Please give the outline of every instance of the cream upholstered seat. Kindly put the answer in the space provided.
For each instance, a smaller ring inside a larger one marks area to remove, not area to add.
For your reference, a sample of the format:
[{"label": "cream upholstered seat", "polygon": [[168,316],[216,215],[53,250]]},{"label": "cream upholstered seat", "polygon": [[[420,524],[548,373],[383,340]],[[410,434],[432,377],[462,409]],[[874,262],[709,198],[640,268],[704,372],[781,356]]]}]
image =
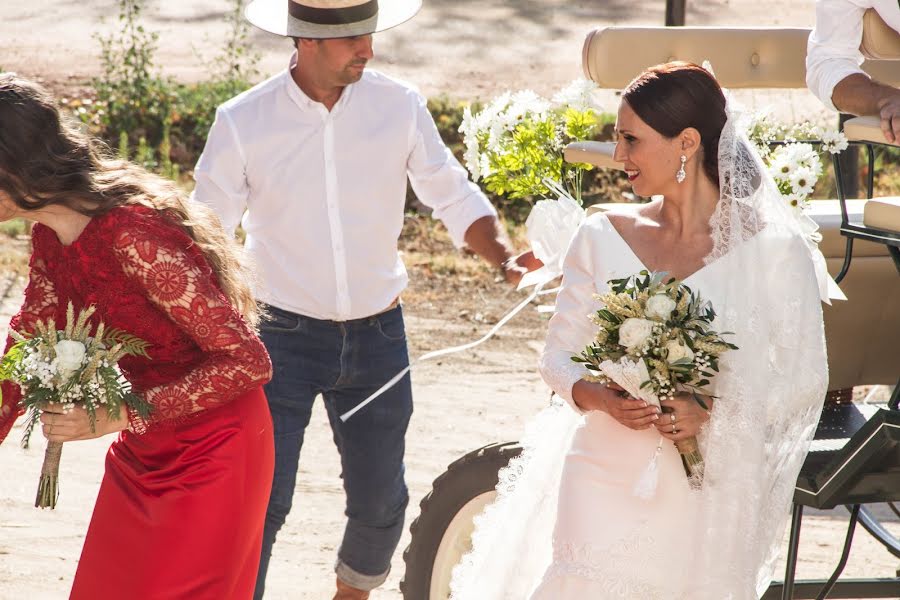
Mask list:
[{"label": "cream upholstered seat", "polygon": [[900,232],[900,197],[884,197],[882,198],[875,198],[866,202],[863,219],[863,224],[868,227],[895,232]]},{"label": "cream upholstered seat", "polygon": [[847,120],[844,124],[844,133],[849,141],[870,142],[880,144],[887,144],[887,141],[880,126],[880,118],[873,116],[866,116],[864,117],[855,117]]},{"label": "cream upholstered seat", "polygon": [[863,32],[860,50],[865,57],[871,59],[894,60],[900,58],[900,36],[884,21],[876,10],[870,8],[866,10],[863,19]]},{"label": "cream upholstered seat", "polygon": [[616,146],[615,142],[575,142],[568,145],[564,151],[564,157],[567,162],[574,163],[586,163],[601,167],[622,170],[624,165],[612,159]]}]

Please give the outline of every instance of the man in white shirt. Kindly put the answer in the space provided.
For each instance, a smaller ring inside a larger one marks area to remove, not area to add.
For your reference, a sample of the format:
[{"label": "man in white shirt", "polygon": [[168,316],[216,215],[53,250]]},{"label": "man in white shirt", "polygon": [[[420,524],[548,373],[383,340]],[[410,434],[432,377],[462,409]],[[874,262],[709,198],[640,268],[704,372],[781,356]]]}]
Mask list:
[{"label": "man in white shirt", "polygon": [[220,106],[196,170],[194,199],[215,208],[228,232],[243,224],[246,247],[259,272],[258,296],[272,316],[260,328],[274,365],[274,378],[265,388],[275,427],[276,467],[266,523],[255,597],[261,599],[274,538],[291,508],[301,445],[315,396],[322,393],[341,458],[348,521],[336,564],[337,600],[364,599],[388,577],[391,556],[400,540],[408,497],[403,474],[404,437],[413,406],[409,376],[343,424],[338,418],[408,365],[402,310],[397,299],[409,280],[397,246],[403,222],[407,175],[421,201],[433,208],[433,215],[442,220],[456,245],[465,245],[504,271],[508,281],[518,281],[531,257],[512,260],[494,209],[442,142],[423,97],[410,86],[364,68],[373,55],[371,34],[406,21],[418,11],[421,0],[256,0],[247,7],[247,20],[265,30],[294,38],[296,50],[288,69]]},{"label": "man in white shirt", "polygon": [[806,63],[808,87],[826,106],[839,112],[863,116],[880,116],[882,129],[889,142],[900,140],[900,89],[872,80],[860,67],[863,62],[860,46],[862,39],[863,15],[867,9],[874,8],[887,25],[900,33],[900,5],[897,0],[816,0],[816,26],[809,39]]}]

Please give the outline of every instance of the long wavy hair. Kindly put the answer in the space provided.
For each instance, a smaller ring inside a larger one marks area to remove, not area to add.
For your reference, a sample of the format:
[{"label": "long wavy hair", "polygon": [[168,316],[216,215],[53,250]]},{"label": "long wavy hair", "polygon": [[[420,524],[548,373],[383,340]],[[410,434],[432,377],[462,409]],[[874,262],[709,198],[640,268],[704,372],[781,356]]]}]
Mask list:
[{"label": "long wavy hair", "polygon": [[108,149],[95,142],[75,124],[62,117],[51,95],[39,85],[12,74],[1,74],[0,79],[0,189],[23,211],[33,211],[52,205],[62,205],[87,216],[100,216],[121,205],[140,205],[154,209],[171,222],[184,230],[202,251],[217,276],[221,290],[254,328],[259,322],[259,310],[250,289],[251,272],[236,241],[223,230],[217,216],[208,208],[190,200],[174,183],[127,161],[113,158]]}]

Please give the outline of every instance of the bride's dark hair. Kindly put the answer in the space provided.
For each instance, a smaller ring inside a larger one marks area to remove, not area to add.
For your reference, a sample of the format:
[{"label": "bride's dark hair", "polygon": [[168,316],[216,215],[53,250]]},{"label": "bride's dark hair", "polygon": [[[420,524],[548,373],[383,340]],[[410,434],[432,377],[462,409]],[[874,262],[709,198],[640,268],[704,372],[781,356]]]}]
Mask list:
[{"label": "bride's dark hair", "polygon": [[703,168],[705,173],[714,184],[719,185],[718,162],[718,145],[721,132],[727,120],[726,99],[716,79],[705,69],[693,63],[677,61],[651,67],[634,79],[623,92],[622,97],[642,121],[666,138],[674,138],[687,128],[694,128],[700,133],[703,152]]}]

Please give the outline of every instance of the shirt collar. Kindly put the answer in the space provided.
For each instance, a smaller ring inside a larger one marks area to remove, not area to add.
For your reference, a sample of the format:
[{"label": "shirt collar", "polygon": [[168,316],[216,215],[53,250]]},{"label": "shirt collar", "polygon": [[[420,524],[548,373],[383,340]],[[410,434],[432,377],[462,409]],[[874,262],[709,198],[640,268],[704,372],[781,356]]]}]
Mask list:
[{"label": "shirt collar", "polygon": [[[289,62],[289,65],[284,74],[285,82],[285,86],[289,97],[303,110],[313,110],[323,113],[328,113],[324,105],[310,98],[297,84],[292,77],[291,72],[297,64],[297,52],[294,51]],[[331,114],[336,115],[346,106],[350,99],[357,84],[348,84],[344,89],[338,101],[332,109]]]}]

